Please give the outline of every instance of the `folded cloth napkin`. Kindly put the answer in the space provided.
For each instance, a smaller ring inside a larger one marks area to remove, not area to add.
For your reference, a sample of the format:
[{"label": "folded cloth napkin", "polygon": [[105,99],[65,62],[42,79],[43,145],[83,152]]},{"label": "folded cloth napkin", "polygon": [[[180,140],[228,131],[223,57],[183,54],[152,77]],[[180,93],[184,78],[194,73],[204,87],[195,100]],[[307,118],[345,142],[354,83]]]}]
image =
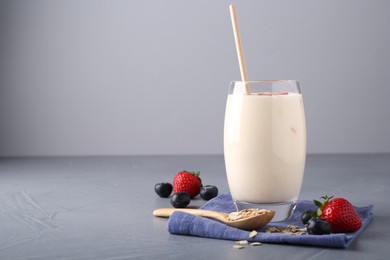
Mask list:
[{"label": "folded cloth napkin", "polygon": [[[291,244],[317,246],[326,247],[347,248],[352,242],[365,228],[369,223],[373,217],[373,205],[365,207],[355,207],[361,218],[363,223],[362,227],[357,232],[351,233],[343,233],[324,235],[296,235],[280,233],[264,233],[264,228],[253,238],[249,237],[250,232],[228,226],[218,221],[193,215],[186,213],[177,211],[172,214],[168,221],[168,231],[172,234],[189,235],[210,238],[230,240],[247,240],[253,242]],[[209,201],[200,208],[222,212],[230,212],[237,211],[233,202],[230,193],[225,193]],[[302,213],[307,210],[316,210],[313,202],[305,200],[299,200],[292,217],[287,221],[271,223],[266,227],[279,226],[285,227],[288,225],[303,226],[300,218]]]}]

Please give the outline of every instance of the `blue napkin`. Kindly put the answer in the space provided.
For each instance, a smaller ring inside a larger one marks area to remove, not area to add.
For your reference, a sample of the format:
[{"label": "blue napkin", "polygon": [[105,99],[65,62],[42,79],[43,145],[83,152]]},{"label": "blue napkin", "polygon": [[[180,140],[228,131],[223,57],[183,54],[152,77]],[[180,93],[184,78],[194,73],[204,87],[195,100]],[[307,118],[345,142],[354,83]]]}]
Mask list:
[{"label": "blue napkin", "polygon": [[[253,242],[306,245],[315,246],[341,248],[347,248],[359,235],[367,226],[373,217],[373,205],[365,207],[355,207],[361,218],[363,223],[362,227],[357,232],[351,233],[342,233],[326,235],[295,235],[279,233],[264,233],[264,227],[254,238],[249,238],[250,232],[230,227],[218,221],[205,218],[178,211],[172,214],[168,221],[168,231],[172,234],[189,235],[210,238],[239,241],[237,240],[247,240]],[[300,219],[302,213],[307,210],[315,210],[316,208],[312,201],[300,200],[298,202],[292,218],[286,221],[267,224],[267,227],[276,226],[286,227],[288,225],[294,225],[304,227]],[[209,201],[200,208],[204,209],[225,212],[231,212],[236,211],[230,192],[219,196]]]}]

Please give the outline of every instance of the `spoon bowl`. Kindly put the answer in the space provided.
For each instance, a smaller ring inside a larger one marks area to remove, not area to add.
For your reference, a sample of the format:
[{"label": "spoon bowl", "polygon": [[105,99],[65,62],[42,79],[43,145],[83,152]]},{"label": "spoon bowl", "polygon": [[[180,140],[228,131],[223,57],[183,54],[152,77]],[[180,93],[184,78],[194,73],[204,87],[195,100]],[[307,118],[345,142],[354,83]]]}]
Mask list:
[{"label": "spoon bowl", "polygon": [[253,230],[257,230],[263,227],[269,223],[272,219],[276,212],[272,210],[256,210],[256,214],[254,214],[239,216],[239,213],[242,211],[229,213],[219,212],[208,210],[197,209],[165,208],[161,208],[153,211],[153,215],[157,217],[170,217],[174,211],[179,211],[184,212],[203,217],[211,218],[219,221],[229,226],[249,231]]}]

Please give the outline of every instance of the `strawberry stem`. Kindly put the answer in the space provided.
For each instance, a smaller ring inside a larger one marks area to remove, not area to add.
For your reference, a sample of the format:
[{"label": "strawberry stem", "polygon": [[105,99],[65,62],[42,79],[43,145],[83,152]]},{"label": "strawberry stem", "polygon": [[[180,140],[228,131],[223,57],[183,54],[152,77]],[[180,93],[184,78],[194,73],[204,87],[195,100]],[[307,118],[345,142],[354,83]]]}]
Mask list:
[{"label": "strawberry stem", "polygon": [[325,201],[321,202],[317,200],[313,200],[313,202],[318,208],[318,210],[313,212],[312,215],[313,218],[317,217],[321,217],[323,208],[326,206],[333,197],[334,196],[330,196],[326,195],[321,197],[321,198]]}]

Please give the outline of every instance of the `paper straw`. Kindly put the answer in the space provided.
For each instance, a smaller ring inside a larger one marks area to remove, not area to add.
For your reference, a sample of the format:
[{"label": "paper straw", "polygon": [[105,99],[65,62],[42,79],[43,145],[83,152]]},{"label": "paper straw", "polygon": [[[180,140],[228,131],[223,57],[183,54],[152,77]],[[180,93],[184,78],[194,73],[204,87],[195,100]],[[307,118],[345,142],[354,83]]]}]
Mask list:
[{"label": "paper straw", "polygon": [[241,38],[238,22],[236,11],[236,8],[234,4],[233,4],[229,6],[229,7],[231,18],[234,35],[235,41],[240,70],[241,76],[242,81],[245,82],[245,86],[244,93],[246,94],[250,94],[250,87],[248,81],[247,71],[246,66],[244,55]]}]

